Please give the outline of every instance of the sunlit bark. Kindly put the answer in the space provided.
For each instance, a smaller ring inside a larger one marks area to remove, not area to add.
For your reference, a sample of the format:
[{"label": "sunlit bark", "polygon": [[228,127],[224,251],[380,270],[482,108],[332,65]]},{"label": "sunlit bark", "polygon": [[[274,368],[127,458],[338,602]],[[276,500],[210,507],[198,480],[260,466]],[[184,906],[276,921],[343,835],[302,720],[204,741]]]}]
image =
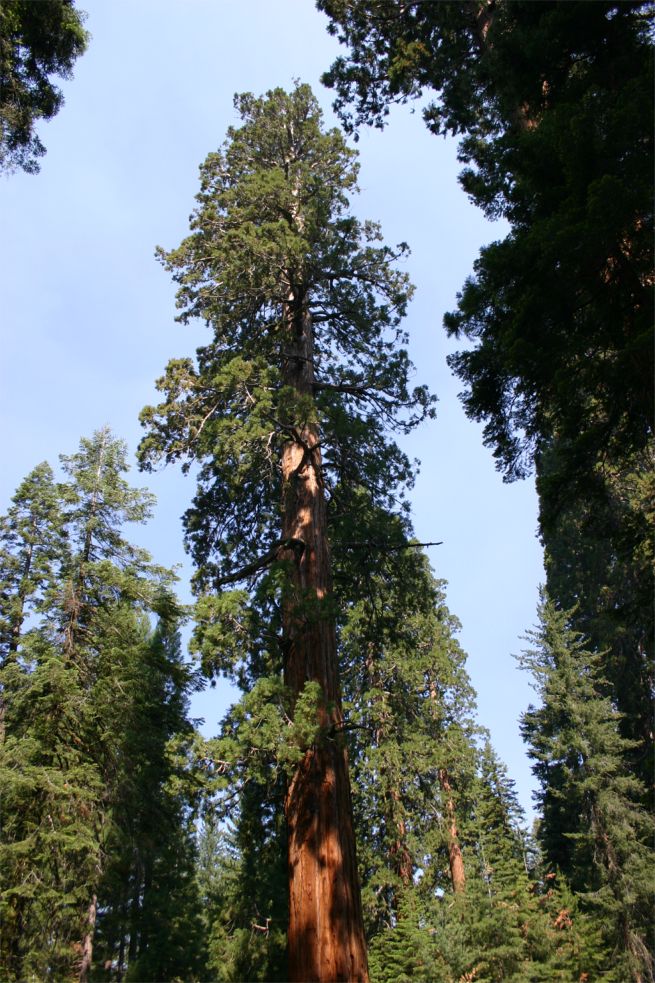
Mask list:
[{"label": "sunlit bark", "polygon": [[[331,575],[318,427],[314,420],[307,420],[284,446],[282,456],[283,494],[283,538],[303,546],[288,553],[293,585],[285,606],[284,623],[286,655],[285,680],[295,698],[309,681],[319,682],[323,696],[320,720],[322,739],[306,751],[289,784],[285,805],[288,833],[289,895],[289,974],[291,981],[367,981],[368,974],[355,849],[347,755],[341,732],[342,718],[334,618],[327,605],[331,591]],[[301,298],[293,296],[287,306],[288,341],[283,371],[284,380],[300,397],[313,395],[312,324]]]}]

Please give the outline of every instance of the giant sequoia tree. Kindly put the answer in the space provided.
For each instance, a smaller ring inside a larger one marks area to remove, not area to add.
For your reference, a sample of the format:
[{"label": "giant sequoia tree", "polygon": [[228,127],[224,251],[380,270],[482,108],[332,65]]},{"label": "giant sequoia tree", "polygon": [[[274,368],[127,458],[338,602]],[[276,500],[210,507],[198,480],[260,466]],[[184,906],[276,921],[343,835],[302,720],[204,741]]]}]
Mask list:
[{"label": "giant sequoia tree", "polygon": [[[378,226],[360,222],[348,213],[348,193],[355,188],[357,165],[338,131],[321,132],[321,114],[309,88],[300,85],[289,95],[278,89],[259,99],[245,94],[235,100],[244,125],[230,129],[223,150],[210,154],[201,169],[201,189],[189,236],[178,249],[161,256],[179,284],[180,320],[202,317],[212,329],[212,339],[191,359],[172,360],[158,388],[166,395],[162,405],[143,411],[147,433],[140,452],[146,468],[161,459],[199,462],[198,493],[185,519],[187,540],[197,565],[196,586],[205,595],[265,571],[266,599],[259,590],[256,604],[271,617],[258,642],[261,663],[283,668],[290,725],[309,713],[311,725],[289,770],[285,806],[288,833],[290,978],[295,979],[367,979],[367,973],[340,691],[327,510],[356,513],[361,499],[390,508],[410,473],[407,461],[385,434],[389,427],[410,428],[431,409],[424,389],[408,390],[409,365],[398,326],[411,290],[405,275],[392,270],[392,262],[406,250],[380,247]],[[237,637],[245,628],[236,613],[247,605],[247,594],[238,592],[203,598],[205,616],[232,619],[232,639],[213,657],[224,669],[229,648],[238,660],[249,646]]]}]

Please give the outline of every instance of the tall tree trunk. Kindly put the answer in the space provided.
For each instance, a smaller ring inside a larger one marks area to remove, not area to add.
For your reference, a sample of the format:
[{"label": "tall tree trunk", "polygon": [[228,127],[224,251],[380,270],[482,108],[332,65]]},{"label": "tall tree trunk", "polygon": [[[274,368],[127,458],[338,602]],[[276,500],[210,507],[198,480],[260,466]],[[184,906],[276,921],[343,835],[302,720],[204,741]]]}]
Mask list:
[{"label": "tall tree trunk", "polygon": [[395,807],[392,811],[393,819],[397,835],[390,851],[394,864],[395,871],[399,877],[404,888],[408,888],[412,881],[413,867],[412,858],[407,845],[407,834],[405,820],[397,814],[400,810],[401,797],[396,788],[390,788],[389,796]]},{"label": "tall tree trunk", "polygon": [[[322,480],[318,425],[311,418],[283,445],[283,538],[303,546],[287,553],[292,571],[291,594],[284,609],[285,681],[296,698],[309,680],[318,682],[324,695],[320,717],[322,739],[306,751],[289,784],[285,804],[288,833],[289,913],[288,948],[291,981],[368,981],[367,962],[358,878],[346,747],[341,736],[342,715],[334,618],[328,606],[331,589],[331,570],[326,528],[326,505]],[[291,297],[287,307],[287,350],[284,354],[283,379],[299,396],[312,398],[314,382],[312,324],[301,297]]]},{"label": "tall tree trunk", "polygon": [[[444,796],[444,807],[447,829],[449,866],[453,890],[455,894],[462,894],[465,890],[465,869],[459,839],[453,795],[447,769],[442,767],[438,771],[438,780]],[[433,716],[436,717],[438,712],[437,703],[437,686],[434,678],[429,678],[429,690]]]},{"label": "tall tree trunk", "polygon": [[87,913],[87,931],[83,939],[82,948],[82,956],[80,968],[79,979],[80,983],[88,983],[92,963],[93,941],[97,912],[97,896],[94,894]]},{"label": "tall tree trunk", "polygon": [[441,768],[438,773],[440,785],[444,794],[444,800],[448,837],[448,850],[451,879],[454,893],[460,894],[465,892],[465,872],[463,859],[460,846],[452,790],[449,780],[447,769]]}]

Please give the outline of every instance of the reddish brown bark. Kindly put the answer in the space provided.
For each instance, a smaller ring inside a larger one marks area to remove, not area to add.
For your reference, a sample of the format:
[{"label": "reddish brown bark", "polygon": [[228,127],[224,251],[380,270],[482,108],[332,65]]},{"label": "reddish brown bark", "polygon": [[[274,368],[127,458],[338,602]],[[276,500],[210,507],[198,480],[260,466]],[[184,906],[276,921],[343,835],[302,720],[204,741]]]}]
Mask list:
[{"label": "reddish brown bark", "polygon": [[94,894],[87,913],[87,931],[84,937],[82,945],[82,954],[79,978],[80,983],[87,983],[92,965],[93,941],[97,912],[97,896]]},{"label": "reddish brown bark", "polygon": [[[452,787],[450,783],[448,772],[446,768],[439,768],[438,773],[438,778],[444,797],[444,807],[447,830],[449,863],[450,874],[454,893],[460,894],[465,892],[465,869],[459,839]],[[437,713],[437,687],[435,681],[431,678],[429,686],[430,697],[433,715]]]},{"label": "reddish brown bark", "polygon": [[[407,834],[405,820],[401,817],[395,819],[395,824],[397,832],[397,837],[392,846],[390,851],[394,861],[394,868],[404,887],[408,887],[412,881],[413,867],[412,858],[407,846]],[[390,797],[396,807],[396,812],[400,807],[400,795],[396,789],[390,790]]]},{"label": "reddish brown bark", "polygon": [[[284,613],[285,681],[294,696],[298,696],[308,681],[319,682],[325,702],[320,713],[321,739],[306,752],[289,784],[285,804],[288,835],[289,905],[288,953],[290,981],[368,981],[367,962],[357,870],[347,755],[340,733],[342,718],[334,619],[326,605],[332,589],[318,426],[310,419],[284,444],[281,463],[284,486],[283,515],[283,539],[302,544],[302,548],[287,552],[292,582]],[[292,297],[287,307],[288,339],[283,368],[284,382],[302,396],[313,396],[312,325],[301,299]]]},{"label": "reddish brown bark", "polygon": [[460,846],[452,790],[446,769],[439,769],[438,773],[440,785],[444,794],[444,804],[448,836],[448,844],[449,864],[452,884],[454,893],[463,893],[465,889],[465,872],[463,859]]}]

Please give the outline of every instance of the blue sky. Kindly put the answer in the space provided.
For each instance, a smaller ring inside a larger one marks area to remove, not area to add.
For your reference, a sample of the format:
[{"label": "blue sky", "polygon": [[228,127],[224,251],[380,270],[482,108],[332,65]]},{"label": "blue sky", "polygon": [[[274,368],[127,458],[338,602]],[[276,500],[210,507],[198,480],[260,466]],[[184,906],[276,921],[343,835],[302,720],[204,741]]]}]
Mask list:
[{"label": "blue sky", "polygon": [[[203,326],[183,327],[174,323],[174,288],[153,256],[155,246],[175,247],[186,233],[202,159],[222,142],[228,126],[238,121],[232,102],[233,93],[291,86],[295,78],[311,84],[332,125],[331,96],[318,80],[340,48],[325,30],[326,19],[305,0],[81,0],[93,40],[64,88],[66,104],[57,118],[39,129],[48,150],[38,177],[18,174],[0,179],[0,253],[3,354],[0,379],[0,417],[3,421],[4,465],[0,479],[0,510],[4,511],[19,481],[37,462],[75,451],[80,437],[106,423],[135,450],[140,437],[138,410],[154,399],[154,383],[170,357],[190,354],[206,335]],[[462,623],[461,641],[469,656],[468,669],[478,694],[479,717],[516,782],[523,806],[529,809],[532,780],[516,722],[532,694],[511,656],[522,648],[521,636],[535,621],[538,585],[543,578],[541,549],[536,538],[537,506],[532,481],[504,485],[481,441],[481,428],[465,419],[445,358],[454,347],[441,328],[442,314],[451,308],[482,244],[504,235],[503,225],[487,223],[459,189],[455,144],[428,134],[418,112],[399,107],[384,132],[364,131],[359,142],[361,192],[353,206],[360,217],[380,220],[386,242],[408,241],[413,251],[405,265],[417,289],[406,323],[417,382],[427,382],[439,398],[437,420],[417,431],[403,446],[423,463],[412,498],[417,535],[424,541],[444,540],[429,552],[436,574],[448,581],[448,605]],[[180,564],[180,593],[187,600],[189,567],[182,549],[180,518],[193,492],[193,482],[172,469],[150,476],[131,475],[133,483],[150,486],[159,499],[154,521],[134,535],[164,565]],[[194,703],[194,714],[205,717],[207,733],[214,733],[229,696],[221,683]]]}]

